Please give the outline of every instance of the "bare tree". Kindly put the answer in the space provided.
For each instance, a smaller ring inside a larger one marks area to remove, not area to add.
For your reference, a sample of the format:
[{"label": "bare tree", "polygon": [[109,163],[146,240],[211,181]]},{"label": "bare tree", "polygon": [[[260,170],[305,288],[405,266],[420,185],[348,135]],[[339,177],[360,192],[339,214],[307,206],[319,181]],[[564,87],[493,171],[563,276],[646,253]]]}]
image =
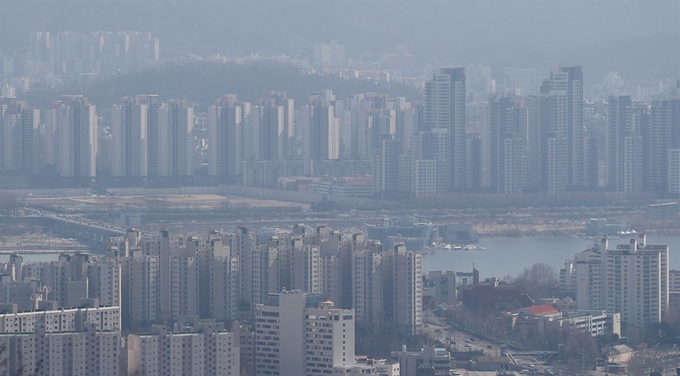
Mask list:
[{"label": "bare tree", "polygon": [[566,338],[564,351],[566,359],[579,360],[585,365],[594,363],[596,359],[601,357],[601,353],[596,341],[595,338],[585,331],[575,331],[567,334]]},{"label": "bare tree", "polygon": [[680,351],[673,349],[674,350],[654,348],[649,348],[640,350],[634,352],[629,359],[627,364],[630,374],[635,375],[648,375],[655,372],[663,374],[668,370],[670,370],[680,366]]},{"label": "bare tree", "polygon": [[537,263],[526,268],[516,276],[514,283],[518,284],[523,292],[524,292],[534,299],[545,297],[552,295],[553,288],[558,285],[558,272],[553,266],[543,263]]}]

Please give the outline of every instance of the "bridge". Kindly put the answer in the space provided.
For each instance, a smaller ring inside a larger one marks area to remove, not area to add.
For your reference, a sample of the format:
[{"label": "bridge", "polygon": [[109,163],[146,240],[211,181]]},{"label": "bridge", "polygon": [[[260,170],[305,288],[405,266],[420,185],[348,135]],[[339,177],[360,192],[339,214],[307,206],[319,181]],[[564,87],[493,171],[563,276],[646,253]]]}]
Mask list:
[{"label": "bridge", "polygon": [[92,253],[105,253],[107,241],[110,237],[122,236],[126,234],[126,229],[122,227],[109,224],[105,224],[95,223],[82,218],[77,218],[60,215],[53,213],[47,213],[43,212],[42,215],[30,215],[7,217],[0,217],[1,221],[8,222],[20,220],[29,222],[29,223],[52,230],[53,234],[57,235],[64,238],[72,238],[89,247]]}]

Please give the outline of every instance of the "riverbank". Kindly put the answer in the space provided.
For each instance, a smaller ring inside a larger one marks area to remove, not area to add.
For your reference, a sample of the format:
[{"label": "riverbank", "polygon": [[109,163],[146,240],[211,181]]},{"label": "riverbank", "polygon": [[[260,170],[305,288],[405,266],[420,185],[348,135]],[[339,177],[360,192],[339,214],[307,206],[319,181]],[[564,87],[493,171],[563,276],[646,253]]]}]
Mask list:
[{"label": "riverbank", "polygon": [[[574,236],[584,234],[585,230],[585,221],[576,221],[564,220],[562,221],[538,220],[532,223],[484,223],[472,225],[473,230],[481,237],[509,237],[513,238],[520,237],[545,236]],[[674,217],[670,218],[657,219],[649,218],[631,218],[629,222],[621,221],[623,223],[627,223],[631,229],[639,233],[645,233],[651,235],[680,235],[680,218]]]},{"label": "riverbank", "polygon": [[543,224],[477,224],[473,226],[473,230],[481,237],[520,237],[543,236],[567,236],[576,235],[584,232],[584,225],[576,223],[572,224],[566,224],[554,225],[542,223]]}]

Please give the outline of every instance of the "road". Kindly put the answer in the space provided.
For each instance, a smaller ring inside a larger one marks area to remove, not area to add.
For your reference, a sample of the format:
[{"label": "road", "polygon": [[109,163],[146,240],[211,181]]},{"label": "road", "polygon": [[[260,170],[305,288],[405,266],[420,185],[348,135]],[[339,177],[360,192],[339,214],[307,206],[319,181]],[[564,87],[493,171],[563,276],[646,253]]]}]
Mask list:
[{"label": "road", "polygon": [[500,349],[498,345],[458,330],[452,328],[445,323],[430,310],[423,311],[425,329],[425,333],[428,337],[445,344],[448,344],[449,350],[456,351],[480,351],[489,356],[500,356]]}]

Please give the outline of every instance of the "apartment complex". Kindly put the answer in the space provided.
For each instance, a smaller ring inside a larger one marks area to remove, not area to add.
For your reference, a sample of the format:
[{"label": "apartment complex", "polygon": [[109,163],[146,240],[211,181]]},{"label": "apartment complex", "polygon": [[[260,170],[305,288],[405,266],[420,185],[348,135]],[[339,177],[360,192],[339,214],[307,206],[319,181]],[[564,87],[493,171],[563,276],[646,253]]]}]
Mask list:
[{"label": "apartment complex", "polygon": [[661,322],[667,310],[669,295],[669,272],[668,267],[669,247],[665,245],[655,245],[647,244],[645,235],[641,234],[637,239],[631,239],[629,244],[619,245],[613,249],[608,248],[608,239],[603,239],[590,248],[576,255],[573,261],[567,261],[560,273],[561,289],[576,296],[577,310],[605,310],[609,312],[620,312],[622,322],[640,326]]},{"label": "apartment complex", "polygon": [[336,307],[356,310],[356,322],[367,327],[375,323],[393,323],[405,334],[420,334],[423,328],[422,305],[422,255],[405,249],[403,244],[387,251],[380,242],[365,240],[364,234],[345,234],[333,231],[323,225],[311,230],[303,225],[296,225],[292,232],[281,232],[276,234],[254,233],[244,226],[231,233],[212,232],[206,237],[171,236],[165,229],[158,235],[141,235],[137,230],[129,230],[127,236],[109,239],[108,256],[120,263],[122,321],[125,327],[144,326],[159,319],[176,319],[191,316],[221,320],[232,320],[244,315],[252,317],[258,304],[263,304],[269,295],[287,289],[293,289],[312,294],[324,294]]},{"label": "apartment complex", "polygon": [[232,332],[225,331],[222,323],[197,321],[188,325],[177,325],[176,330],[171,332],[165,325],[153,325],[151,334],[130,334],[127,338],[127,346],[128,374],[138,374],[151,375],[234,376],[240,375],[239,344],[239,338]]},{"label": "apartment complex", "polygon": [[6,349],[6,360],[0,367],[3,373],[12,374],[26,372],[37,375],[67,374],[72,375],[118,375],[120,344],[120,307],[95,307],[89,308],[0,314],[0,346]]},{"label": "apartment complex", "polygon": [[105,31],[84,32],[66,31],[51,32],[47,31],[38,31],[29,33],[29,45],[30,55],[33,59],[36,71],[47,71],[59,75],[96,74],[110,74],[125,70],[140,68],[158,61],[160,57],[160,46],[159,39],[152,36],[150,32],[120,31],[115,32]]}]

